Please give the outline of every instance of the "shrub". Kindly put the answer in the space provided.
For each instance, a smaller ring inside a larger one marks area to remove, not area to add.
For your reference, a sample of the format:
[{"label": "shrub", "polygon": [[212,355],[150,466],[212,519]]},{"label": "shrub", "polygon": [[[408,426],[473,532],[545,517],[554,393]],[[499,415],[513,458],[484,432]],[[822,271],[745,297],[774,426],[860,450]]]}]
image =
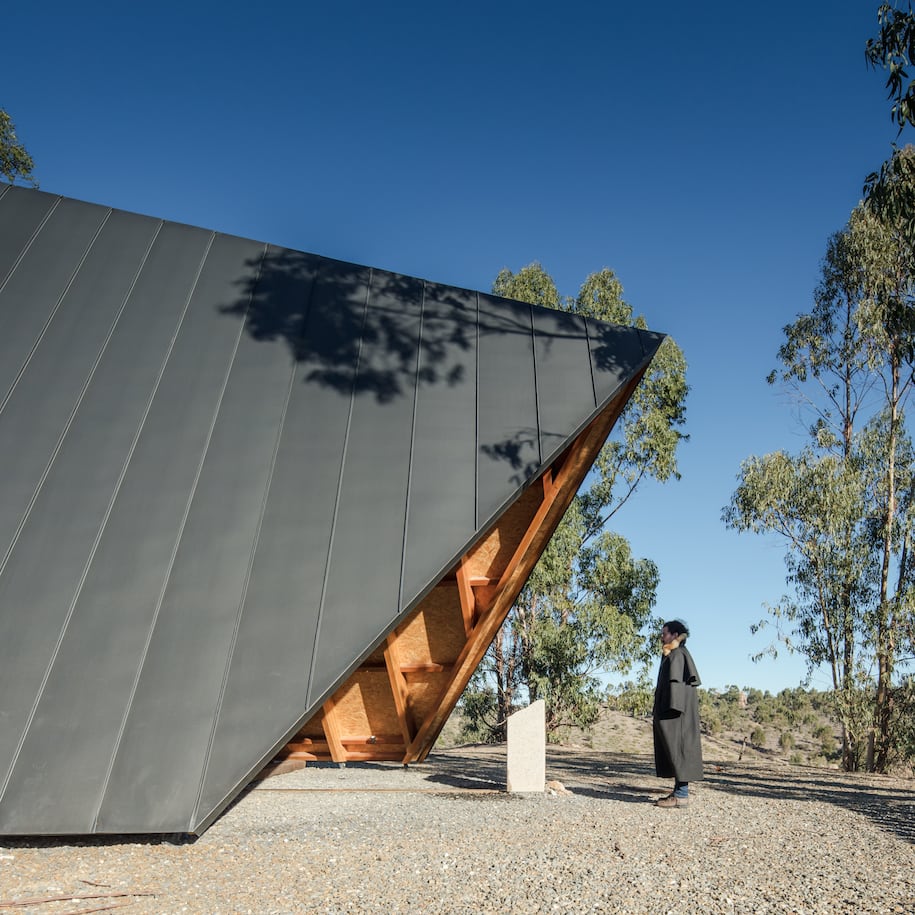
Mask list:
[{"label": "shrub", "polygon": [[783,731],[779,737],[779,745],[781,749],[786,751],[790,749],[794,746],[794,738],[791,732]]},{"label": "shrub", "polygon": [[720,717],[713,711],[702,716],[701,722],[704,733],[714,736],[722,733],[723,727]]},{"label": "shrub", "polygon": [[750,743],[760,748],[765,746],[766,738],[766,731],[760,727],[755,727],[750,735]]}]

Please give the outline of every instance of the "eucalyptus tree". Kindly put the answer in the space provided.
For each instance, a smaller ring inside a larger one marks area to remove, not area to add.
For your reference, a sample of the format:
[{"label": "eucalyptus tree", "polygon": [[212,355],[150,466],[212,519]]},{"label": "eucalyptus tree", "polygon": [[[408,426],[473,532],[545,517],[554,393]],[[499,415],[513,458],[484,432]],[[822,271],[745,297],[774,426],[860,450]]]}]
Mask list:
[{"label": "eucalyptus tree", "polygon": [[865,47],[865,54],[868,64],[874,68],[881,67],[887,71],[886,85],[888,96],[892,101],[891,117],[901,130],[908,124],[915,126],[915,78],[910,78],[907,69],[915,59],[915,17],[910,3],[906,10],[882,2],[877,13],[879,31],[876,37],[868,40]]},{"label": "eucalyptus tree", "polygon": [[[910,2],[905,9],[882,2],[877,13],[879,30],[877,36],[868,40],[865,47],[865,57],[871,67],[885,69],[887,94],[892,103],[890,115],[898,128],[897,141],[906,126],[915,126],[915,80],[909,70],[915,60],[915,16]],[[915,185],[915,160],[910,156],[898,154],[902,151],[893,143],[893,154],[882,165],[879,170],[868,175],[864,187],[865,197],[872,208],[890,221],[904,228],[910,245],[915,241],[915,202],[910,191]]]},{"label": "eucalyptus tree", "polygon": [[843,765],[848,770],[857,769],[863,760],[870,718],[857,699],[864,672],[861,645],[863,624],[858,611],[868,596],[867,554],[857,529],[863,512],[861,485],[853,468],[836,455],[824,455],[813,446],[794,457],[781,451],[747,459],[741,467],[738,486],[724,515],[726,524],[738,530],[774,534],[786,540],[787,582],[794,590],[768,609],[777,629],[777,639],[766,651],[776,655],[778,642],[804,654],[811,669],[825,663],[830,669],[842,731]]},{"label": "eucalyptus tree", "polygon": [[[913,261],[904,232],[863,205],[854,211],[845,229],[830,239],[812,309],[784,329],[785,341],[778,352],[782,368],[768,379],[787,384],[810,413],[809,444],[796,456],[779,453],[748,459],[741,468],[737,489],[723,516],[726,524],[738,530],[774,533],[785,540],[788,581],[795,591],[771,609],[781,640],[804,653],[811,668],[825,662],[831,670],[843,729],[843,761],[846,768],[857,768],[866,752],[867,767],[885,770],[892,753],[893,681],[898,651],[897,639],[911,613],[910,506],[912,499],[912,457],[903,408],[911,387]],[[861,686],[871,684],[875,699],[868,709],[861,706]]]},{"label": "eucalyptus tree", "polygon": [[[670,338],[666,338],[565,516],[502,627],[464,698],[464,711],[478,737],[482,720],[495,738],[504,735],[504,721],[525,694],[530,700],[545,699],[549,730],[565,725],[589,726],[596,719],[603,696],[599,673],[614,670],[625,672],[648,654],[646,631],[650,628],[659,575],[653,561],[634,557],[628,541],[608,525],[646,477],[662,481],[679,478],[676,455],[685,420],[686,366],[682,352]],[[493,293],[623,325],[647,326],[624,300],[622,285],[611,269],[604,269],[587,277],[576,298],[561,296],[549,274],[536,262],[514,273],[503,269],[494,282]]]},{"label": "eucalyptus tree", "polygon": [[882,415],[873,422],[868,442],[877,464],[870,487],[877,510],[871,525],[875,548],[881,553],[879,598],[873,626],[877,659],[876,746],[876,767],[882,771],[887,765],[891,749],[890,728],[894,713],[893,677],[899,648],[898,633],[904,630],[912,609],[910,556],[912,484],[912,455],[905,425],[904,406],[912,387],[913,346],[915,339],[915,147],[895,150],[880,189],[866,205],[875,226],[871,242],[862,255],[869,281],[859,321],[867,347],[868,366],[881,385]]},{"label": "eucalyptus tree", "polygon": [[10,116],[5,110],[0,109],[0,176],[10,184],[15,184],[18,179],[37,187],[37,182],[34,178],[33,173],[34,164],[32,158],[17,138],[14,125]]}]

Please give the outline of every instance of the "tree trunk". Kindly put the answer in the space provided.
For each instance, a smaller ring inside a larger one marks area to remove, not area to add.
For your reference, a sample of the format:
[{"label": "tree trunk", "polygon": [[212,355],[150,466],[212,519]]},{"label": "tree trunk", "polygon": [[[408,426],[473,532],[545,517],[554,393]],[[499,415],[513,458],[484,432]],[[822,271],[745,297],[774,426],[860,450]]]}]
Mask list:
[{"label": "tree trunk", "polygon": [[497,720],[493,728],[493,737],[503,743],[507,737],[507,719],[512,710],[513,694],[512,678],[510,668],[511,662],[504,649],[504,632],[500,627],[493,644],[493,669],[496,682],[497,700]]},{"label": "tree trunk", "polygon": [[886,506],[883,535],[883,548],[877,628],[876,649],[878,668],[873,738],[869,747],[869,770],[884,772],[888,764],[890,745],[891,704],[892,700],[891,681],[894,665],[893,636],[891,621],[892,603],[889,598],[889,575],[893,544],[892,533],[896,510],[896,484],[895,463],[899,421],[898,407],[900,374],[897,348],[894,344],[891,348],[891,385],[889,433],[887,447],[886,492]]}]

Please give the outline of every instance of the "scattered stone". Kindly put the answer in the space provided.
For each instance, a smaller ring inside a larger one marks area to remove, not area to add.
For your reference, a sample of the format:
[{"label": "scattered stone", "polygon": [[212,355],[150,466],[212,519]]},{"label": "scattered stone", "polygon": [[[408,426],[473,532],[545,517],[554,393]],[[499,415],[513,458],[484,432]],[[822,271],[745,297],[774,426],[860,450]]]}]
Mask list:
[{"label": "scattered stone", "polygon": [[[690,787],[694,804],[686,817],[665,817],[650,802],[670,784],[654,777],[651,757],[550,746],[547,751],[548,792],[519,796],[507,793],[505,747],[465,747],[436,753],[405,771],[399,764],[351,764],[345,768],[312,766],[264,781],[241,798],[199,839],[176,843],[163,837],[116,837],[63,841],[51,838],[0,840],[0,902],[102,893],[128,894],[107,905],[130,900],[130,915],[209,915],[331,913],[566,913],[709,915],[752,913],[823,915],[877,915],[915,911],[913,781],[755,762],[708,763],[705,780]],[[59,908],[27,909],[45,915]]]}]

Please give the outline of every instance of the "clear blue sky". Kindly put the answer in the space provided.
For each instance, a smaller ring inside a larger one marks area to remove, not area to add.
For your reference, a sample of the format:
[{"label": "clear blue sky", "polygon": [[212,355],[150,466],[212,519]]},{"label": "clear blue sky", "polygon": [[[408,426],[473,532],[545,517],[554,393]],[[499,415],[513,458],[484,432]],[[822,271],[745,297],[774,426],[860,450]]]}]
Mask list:
[{"label": "clear blue sky", "polygon": [[688,443],[681,448],[681,482],[646,489],[617,516],[617,528],[662,571],[658,613],[686,618],[693,631],[692,648],[707,686],[748,685],[774,690],[797,685],[805,671],[801,659],[748,660],[765,643],[748,629],[785,590],[781,545],[725,530],[720,520],[742,458],[802,443],[802,429],[782,394],[766,385],[785,324],[809,307],[828,236],[842,226],[860,197],[864,177],[887,157],[894,134],[881,74],[866,69],[863,44],[876,30],[877,0],[828,0],[630,4],[585,2],[337,3],[70,3],[37,1],[5,8],[0,106],[10,113],[48,191],[465,287],[488,290],[498,270],[540,260],[564,294],[574,294],[588,273],[608,266],[620,276],[628,300],[653,329],[673,335],[689,362]]}]

